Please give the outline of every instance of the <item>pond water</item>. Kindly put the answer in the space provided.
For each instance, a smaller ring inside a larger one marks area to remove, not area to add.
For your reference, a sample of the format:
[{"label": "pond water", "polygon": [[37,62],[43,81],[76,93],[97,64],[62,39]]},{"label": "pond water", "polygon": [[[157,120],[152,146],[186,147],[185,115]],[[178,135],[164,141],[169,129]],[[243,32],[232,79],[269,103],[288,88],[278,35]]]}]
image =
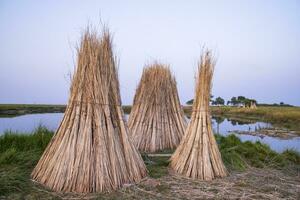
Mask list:
[{"label": "pond water", "polygon": [[[0,118],[0,135],[9,130],[14,131],[21,133],[27,133],[32,131],[40,125],[46,126],[49,129],[55,131],[59,125],[64,113],[46,113],[44,114],[33,114],[25,115],[9,118]],[[259,122],[244,123],[239,121],[235,121],[223,118],[212,118],[214,132],[223,135],[229,135],[231,131],[249,131],[257,130],[261,128],[271,127],[269,123]],[[300,152],[300,137],[296,137],[291,139],[283,139],[266,136],[262,138],[258,136],[247,135],[235,134],[243,141],[259,141],[263,143],[267,144],[274,150],[278,152],[282,152],[286,149],[294,149]],[[125,115],[126,120],[129,115]]]},{"label": "pond water", "polygon": [[16,131],[22,133],[27,132],[31,132],[40,125],[42,125],[46,127],[51,130],[55,131],[56,129],[59,125],[62,119],[63,115],[63,113],[45,113],[43,114],[30,114],[14,117],[6,118],[0,118],[0,135],[7,131],[11,130],[12,131]]},{"label": "pond water", "polygon": [[[278,152],[281,152],[287,149],[292,149],[296,150],[300,153],[300,137],[296,137],[287,139],[282,139],[274,137],[264,136],[263,138],[258,136],[249,135],[241,134],[234,134],[238,137],[243,141],[253,141],[251,142],[259,141],[262,143],[269,145],[272,149]],[[216,119],[212,119],[214,132],[225,136],[230,134],[234,131],[251,131],[258,130],[262,128],[268,128],[272,127],[271,124],[262,122],[254,122],[245,124],[245,123],[238,122],[225,119],[221,122],[219,120],[219,124],[218,124]]]}]

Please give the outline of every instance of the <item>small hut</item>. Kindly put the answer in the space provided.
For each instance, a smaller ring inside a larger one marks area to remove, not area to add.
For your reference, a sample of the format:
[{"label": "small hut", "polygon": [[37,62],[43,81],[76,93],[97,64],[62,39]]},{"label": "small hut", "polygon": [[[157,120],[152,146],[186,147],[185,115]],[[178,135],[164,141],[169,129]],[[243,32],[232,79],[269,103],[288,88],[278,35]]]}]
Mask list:
[{"label": "small hut", "polygon": [[55,191],[63,192],[86,193],[110,191],[122,187],[122,184],[138,182],[146,175],[146,169],[142,159],[139,153],[129,138],[128,133],[129,129],[124,121],[124,115],[121,106],[118,77],[117,75],[115,58],[113,54],[111,38],[109,32],[105,29],[100,36],[94,31],[87,29],[82,38],[80,46],[78,50],[77,67],[72,82],[68,104],[62,121],[57,131],[53,137],[31,175],[32,179]]},{"label": "small hut", "polygon": [[211,180],[217,177],[223,177],[228,174],[224,165],[212,130],[211,119],[209,108],[210,95],[211,93],[212,79],[215,63],[212,57],[211,52],[207,50],[202,55],[198,65],[198,74],[196,83],[195,98],[190,122],[185,132],[183,139],[172,156],[170,166],[176,172],[185,176],[197,179],[206,180]]},{"label": "small hut", "polygon": [[162,65],[164,64],[155,63],[145,67],[135,95],[132,109],[128,121],[129,128],[131,132],[131,136],[135,144],[141,151],[148,152],[154,152],[166,149],[173,149],[177,147],[184,133],[186,126],[186,120],[182,109],[180,103],[177,90],[176,81],[168,66]]}]

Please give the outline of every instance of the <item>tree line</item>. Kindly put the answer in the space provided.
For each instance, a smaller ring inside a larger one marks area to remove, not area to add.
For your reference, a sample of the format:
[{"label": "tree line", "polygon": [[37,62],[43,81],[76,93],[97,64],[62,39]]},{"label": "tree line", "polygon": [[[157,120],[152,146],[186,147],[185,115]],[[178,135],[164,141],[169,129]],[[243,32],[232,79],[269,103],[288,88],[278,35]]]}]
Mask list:
[{"label": "tree line", "polygon": [[[221,97],[220,96],[215,98],[213,97],[215,96],[211,95],[211,101],[210,99],[211,105],[225,105],[226,102],[226,105],[237,106],[243,106],[248,107],[252,104],[263,106],[293,106],[288,104],[287,104],[283,102],[270,104],[262,103],[264,104],[258,104],[257,100],[245,97],[246,96],[238,96],[236,97],[234,96],[229,100],[227,102]],[[193,103],[193,99],[190,100],[185,103],[188,105],[192,105]]]}]

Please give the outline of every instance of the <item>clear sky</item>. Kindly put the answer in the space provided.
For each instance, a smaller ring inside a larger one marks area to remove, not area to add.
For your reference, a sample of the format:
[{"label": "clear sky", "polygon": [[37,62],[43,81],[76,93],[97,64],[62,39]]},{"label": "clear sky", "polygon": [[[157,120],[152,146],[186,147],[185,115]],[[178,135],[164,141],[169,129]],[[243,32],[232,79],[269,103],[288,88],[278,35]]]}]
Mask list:
[{"label": "clear sky", "polygon": [[203,44],[215,50],[218,58],[214,79],[213,96],[221,96],[227,100],[233,96],[241,95],[256,99],[260,102],[272,103],[281,101],[300,106],[300,0],[266,0],[182,1],[168,0],[134,1],[73,1],[49,1],[30,1],[0,0],[0,103],[46,103],[61,104],[67,102],[70,83],[68,74],[73,72],[76,59],[75,47],[79,40],[81,32],[88,22],[98,26],[100,18],[108,24],[114,36],[114,49],[120,61],[119,74],[123,104],[131,104],[144,64],[156,60],[169,64],[177,79],[179,95],[183,104],[194,96],[194,87],[196,66]]}]

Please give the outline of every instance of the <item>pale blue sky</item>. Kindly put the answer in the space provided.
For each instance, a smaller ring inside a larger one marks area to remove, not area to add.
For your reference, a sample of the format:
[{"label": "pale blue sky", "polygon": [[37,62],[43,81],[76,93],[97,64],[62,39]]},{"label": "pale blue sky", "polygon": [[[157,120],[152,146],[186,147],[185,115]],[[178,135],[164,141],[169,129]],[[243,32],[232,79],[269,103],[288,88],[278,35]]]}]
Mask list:
[{"label": "pale blue sky", "polygon": [[185,1],[165,0],[135,1],[28,1],[0,0],[0,103],[66,103],[70,84],[68,80],[68,73],[73,71],[74,62],[76,54],[74,48],[79,39],[82,29],[90,22],[95,25],[99,24],[100,17],[108,24],[114,36],[114,43],[115,51],[120,59],[119,74],[123,104],[131,104],[144,64],[157,59],[162,62],[170,64],[177,79],[179,93],[182,104],[194,97],[194,77],[201,48],[204,44],[216,51],[218,58],[214,79],[213,94],[228,99],[233,96],[242,95],[256,99],[260,102],[270,103],[283,101],[295,105],[300,105],[300,1],[296,0],[263,0]]}]

